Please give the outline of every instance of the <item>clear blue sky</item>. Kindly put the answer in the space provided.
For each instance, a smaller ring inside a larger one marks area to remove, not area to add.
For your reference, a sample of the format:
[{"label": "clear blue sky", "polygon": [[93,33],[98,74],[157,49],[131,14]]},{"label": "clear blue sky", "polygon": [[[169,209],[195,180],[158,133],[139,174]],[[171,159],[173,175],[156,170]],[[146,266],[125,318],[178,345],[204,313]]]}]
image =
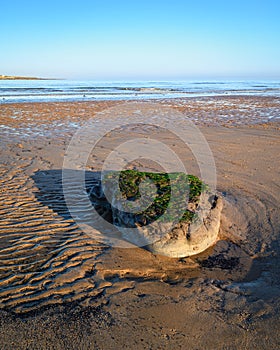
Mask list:
[{"label": "clear blue sky", "polygon": [[0,74],[31,75],[47,77],[103,79],[144,79],[233,78],[259,78],[280,79],[280,0],[169,0],[82,0],[78,1],[64,0],[3,0],[0,4]]}]

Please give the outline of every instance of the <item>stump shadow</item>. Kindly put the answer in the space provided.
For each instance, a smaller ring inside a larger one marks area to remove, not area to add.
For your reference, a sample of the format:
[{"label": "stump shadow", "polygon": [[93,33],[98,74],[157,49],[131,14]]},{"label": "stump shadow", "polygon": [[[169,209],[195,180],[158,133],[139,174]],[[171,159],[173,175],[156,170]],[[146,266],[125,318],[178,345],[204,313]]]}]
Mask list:
[{"label": "stump shadow", "polygon": [[85,182],[86,190],[88,194],[92,187],[96,182],[100,182],[101,176],[101,172],[99,171],[94,172],[90,171],[71,170],[59,169],[52,170],[43,170],[37,171],[31,176],[38,190],[34,192],[36,199],[42,204],[46,206],[65,219],[71,219],[72,217],[67,206],[64,195],[63,188],[63,172],[68,178],[73,177],[73,179],[80,178],[84,173],[85,178]]}]

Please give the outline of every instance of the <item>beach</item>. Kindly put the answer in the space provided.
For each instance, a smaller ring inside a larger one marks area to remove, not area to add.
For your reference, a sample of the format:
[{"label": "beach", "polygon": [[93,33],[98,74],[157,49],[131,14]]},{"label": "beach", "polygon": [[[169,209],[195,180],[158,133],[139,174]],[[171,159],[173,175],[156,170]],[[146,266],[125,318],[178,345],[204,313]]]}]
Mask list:
[{"label": "beach", "polygon": [[[108,246],[83,232],[67,211],[61,184],[64,158],[73,135],[89,121],[93,122],[98,113],[122,106],[124,101],[39,102],[9,103],[0,105],[1,144],[0,253],[0,349],[247,349],[279,349],[280,269],[279,242],[280,222],[279,211],[280,201],[279,180],[280,164],[279,155],[280,105],[278,97],[237,95],[150,100],[180,113],[197,126],[209,144],[216,164],[217,190],[224,202],[218,243],[197,256],[177,259],[157,255],[138,247],[128,249]],[[134,137],[150,137],[151,131],[169,145],[175,153],[187,162],[190,173],[197,174],[198,170],[193,155],[185,150],[176,138],[150,127],[139,130],[126,129],[125,134]],[[102,160],[115,148],[118,134],[106,134],[106,142],[97,144],[94,153],[89,157],[86,170],[89,174],[102,171]]]}]

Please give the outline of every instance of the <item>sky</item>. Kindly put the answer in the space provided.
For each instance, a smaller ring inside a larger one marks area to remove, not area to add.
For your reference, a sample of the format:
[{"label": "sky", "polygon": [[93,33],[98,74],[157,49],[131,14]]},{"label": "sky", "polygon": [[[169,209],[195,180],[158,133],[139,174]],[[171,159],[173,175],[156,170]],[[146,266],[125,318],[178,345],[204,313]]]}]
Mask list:
[{"label": "sky", "polygon": [[52,78],[107,80],[174,80],[216,78],[237,79],[280,79],[280,0],[190,0],[81,0],[77,1],[65,0],[0,0],[0,74],[36,76]]}]

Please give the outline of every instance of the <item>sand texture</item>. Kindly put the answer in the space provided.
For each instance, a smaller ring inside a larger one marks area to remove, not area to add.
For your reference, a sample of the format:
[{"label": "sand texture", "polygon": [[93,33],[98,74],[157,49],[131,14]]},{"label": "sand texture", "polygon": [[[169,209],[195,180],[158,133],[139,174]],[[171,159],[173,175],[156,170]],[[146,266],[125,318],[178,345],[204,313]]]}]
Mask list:
[{"label": "sand texture", "polygon": [[[208,142],[213,153],[217,171],[217,190],[223,201],[219,238],[215,245],[199,255],[179,259],[160,256],[140,248],[113,248],[84,233],[70,215],[63,196],[62,185],[62,169],[65,152],[73,134],[98,112],[121,102],[0,104],[1,143],[0,191],[0,349],[279,349],[280,273],[279,240],[280,224],[279,157],[280,143],[278,119],[280,104],[275,98],[220,97],[159,102],[180,111],[197,124]],[[96,146],[95,153],[88,158],[86,184],[90,187],[95,176],[102,168],[101,161],[115,146],[120,135],[112,133]],[[157,133],[188,164],[190,173],[199,175],[193,158],[171,134]],[[125,130],[126,135],[147,137],[158,130],[148,127],[140,130]],[[86,218],[89,210],[85,202],[84,213]],[[157,170],[154,164],[149,164],[150,171]],[[74,182],[69,188],[75,192]]]}]

